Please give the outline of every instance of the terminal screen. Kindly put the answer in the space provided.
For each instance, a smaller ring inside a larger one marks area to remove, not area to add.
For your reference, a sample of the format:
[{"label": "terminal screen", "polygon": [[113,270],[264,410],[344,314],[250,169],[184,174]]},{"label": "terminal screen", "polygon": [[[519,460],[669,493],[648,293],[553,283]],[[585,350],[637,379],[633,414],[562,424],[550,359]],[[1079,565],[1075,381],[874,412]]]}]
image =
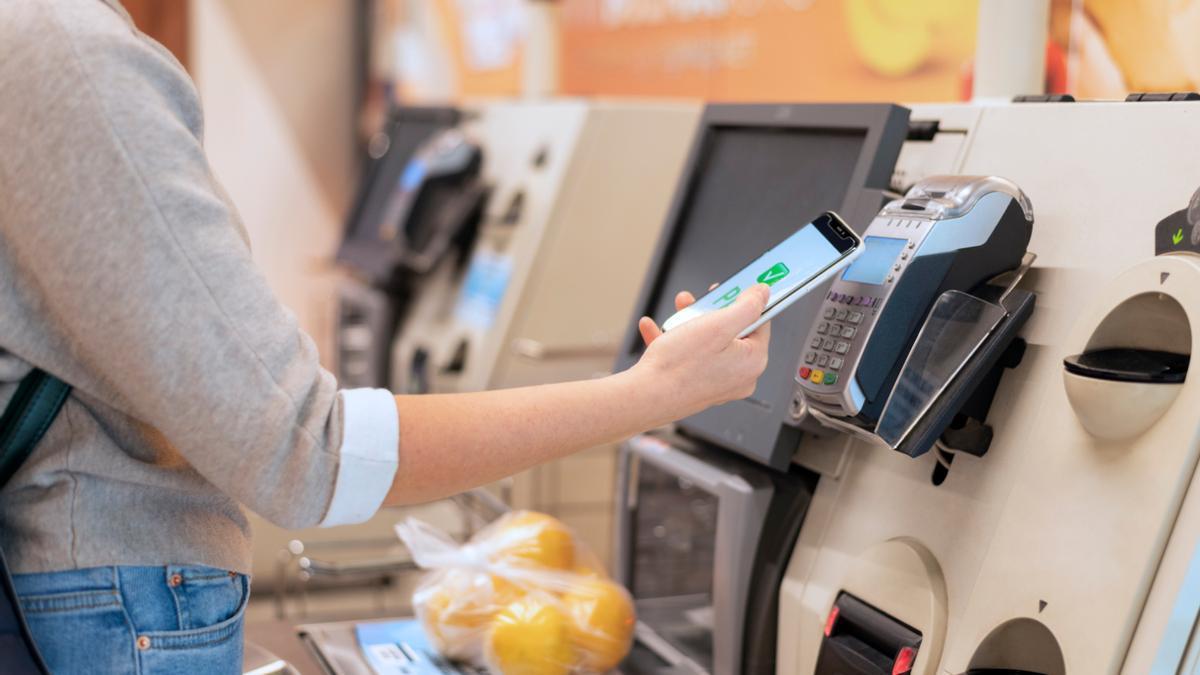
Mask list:
[{"label": "terminal screen", "polygon": [[865,138],[865,130],[832,131],[827,129],[718,126],[709,131],[681,214],[667,268],[661,275],[653,303],[653,317],[660,323],[675,313],[673,298],[678,291],[689,290],[699,297],[713,284],[735,275],[746,263],[794,233],[798,224],[808,222],[826,211],[841,208]]},{"label": "terminal screen", "polygon": [[846,281],[877,285],[882,284],[892,270],[895,261],[906,245],[908,240],[899,238],[872,236],[867,236],[864,240],[863,252],[845,271],[842,278]]}]

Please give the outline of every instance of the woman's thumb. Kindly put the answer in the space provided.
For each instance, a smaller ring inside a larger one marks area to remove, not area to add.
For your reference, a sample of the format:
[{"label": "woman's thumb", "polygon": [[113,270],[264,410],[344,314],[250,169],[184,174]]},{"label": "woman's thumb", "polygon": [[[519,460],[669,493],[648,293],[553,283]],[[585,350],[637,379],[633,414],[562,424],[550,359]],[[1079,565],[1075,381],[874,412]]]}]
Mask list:
[{"label": "woman's thumb", "polygon": [[722,337],[727,340],[732,340],[761,316],[769,299],[770,289],[766,284],[757,284],[742,293],[732,305],[719,311],[716,315],[724,315],[721,323]]}]

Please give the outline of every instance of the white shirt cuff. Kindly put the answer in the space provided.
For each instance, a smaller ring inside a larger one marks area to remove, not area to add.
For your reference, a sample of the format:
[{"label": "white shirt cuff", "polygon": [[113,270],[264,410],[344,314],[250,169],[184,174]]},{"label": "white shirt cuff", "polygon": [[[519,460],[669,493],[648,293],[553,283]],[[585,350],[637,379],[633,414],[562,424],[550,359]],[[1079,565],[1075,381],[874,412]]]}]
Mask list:
[{"label": "white shirt cuff", "polygon": [[399,425],[398,413],[393,395],[384,389],[359,388],[340,391],[343,423],[340,457],[334,490],[328,511],[321,523],[322,527],[360,523],[370,519],[379,509],[392,484],[398,465]]}]

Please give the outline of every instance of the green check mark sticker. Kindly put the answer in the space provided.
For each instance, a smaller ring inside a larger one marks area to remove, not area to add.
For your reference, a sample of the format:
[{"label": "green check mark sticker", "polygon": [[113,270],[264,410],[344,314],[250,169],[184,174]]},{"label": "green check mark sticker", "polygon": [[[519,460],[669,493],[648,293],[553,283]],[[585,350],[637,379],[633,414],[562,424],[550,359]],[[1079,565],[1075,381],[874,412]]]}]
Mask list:
[{"label": "green check mark sticker", "polygon": [[756,278],[758,282],[772,286],[787,276],[790,272],[789,268],[784,263],[780,262],[775,264]]},{"label": "green check mark sticker", "polygon": [[720,308],[726,307],[733,303],[741,292],[741,288],[738,286],[734,286],[728,291],[714,300],[712,304]]}]

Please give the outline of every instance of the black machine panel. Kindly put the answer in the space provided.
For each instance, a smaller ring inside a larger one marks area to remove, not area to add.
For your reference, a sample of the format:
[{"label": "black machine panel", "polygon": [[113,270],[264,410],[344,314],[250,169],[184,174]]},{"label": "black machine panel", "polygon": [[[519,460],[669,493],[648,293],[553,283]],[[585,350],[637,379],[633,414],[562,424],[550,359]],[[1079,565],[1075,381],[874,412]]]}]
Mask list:
[{"label": "black machine panel", "polygon": [[369,156],[355,201],[347,219],[342,244],[338,253],[338,261],[352,267],[356,266],[356,253],[359,247],[375,241],[379,218],[398,180],[419,146],[438,132],[452,127],[459,122],[460,114],[452,108],[429,107],[425,108],[403,107],[391,111],[385,129],[372,140],[370,150],[381,154]]},{"label": "black machine panel", "polygon": [[[848,105],[813,104],[809,105],[710,105],[706,111],[636,309],[661,322],[673,313],[673,296],[682,289],[700,294],[712,283],[721,280],[825,210],[835,210],[860,233],[883,202],[883,194],[907,131],[908,110],[897,106],[872,104]],[[751,398],[711,409],[680,422],[680,430],[776,468],[786,468],[799,440],[799,431],[784,425],[791,399],[791,366],[800,358],[800,343],[821,298],[815,292],[773,320],[769,367]],[[616,369],[629,368],[644,349],[637,331],[631,328]]]},{"label": "black machine panel", "polygon": [[368,169],[357,201],[348,221],[337,259],[370,284],[390,290],[400,290],[408,278],[428,272],[455,240],[470,236],[471,223],[481,212],[486,193],[478,178],[482,158],[480,150],[452,129],[460,117],[455,110],[441,108],[401,108],[393,113],[386,131],[386,150]]},{"label": "black machine panel", "polygon": [[437,143],[452,133],[461,116],[454,108],[430,107],[402,107],[392,110],[383,129],[371,139],[358,195],[349,213],[337,258],[358,280],[344,282],[338,291],[337,374],[339,381],[350,387],[387,387],[390,383],[390,343],[412,291],[412,282],[456,244],[464,251],[473,235],[472,213],[481,209],[485,191],[476,180],[481,160],[479,150],[464,144]]}]

